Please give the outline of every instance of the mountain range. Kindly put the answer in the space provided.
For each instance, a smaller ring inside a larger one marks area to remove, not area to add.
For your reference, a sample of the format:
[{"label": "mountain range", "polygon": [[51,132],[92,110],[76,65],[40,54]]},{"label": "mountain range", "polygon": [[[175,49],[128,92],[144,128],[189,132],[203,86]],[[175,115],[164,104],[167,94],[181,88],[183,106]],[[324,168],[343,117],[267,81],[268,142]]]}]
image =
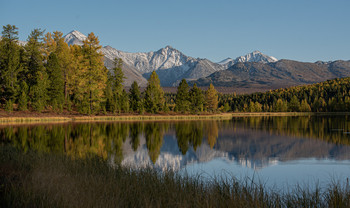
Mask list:
[{"label": "mountain range", "polygon": [[[124,61],[122,68],[126,78],[124,82],[124,86],[130,86],[134,80],[142,87],[146,86],[147,80],[152,72],[156,71],[163,87],[176,86],[182,79],[186,79],[191,84],[197,83],[200,86],[207,86],[212,82],[215,86],[228,87],[238,89],[253,89],[253,91],[264,91],[266,90],[325,81],[329,79],[346,77],[350,76],[350,61],[319,62],[313,63],[300,62],[291,60],[280,60],[257,51],[235,58],[237,59],[228,58],[216,63],[207,59],[188,57],[180,51],[170,46],[167,46],[156,51],[131,53],[118,50],[110,46],[105,46],[100,50],[104,57],[105,66],[110,70],[114,65],[114,58],[120,58]],[[75,30],[64,36],[66,42],[70,45],[75,44],[82,45],[87,36]]]}]

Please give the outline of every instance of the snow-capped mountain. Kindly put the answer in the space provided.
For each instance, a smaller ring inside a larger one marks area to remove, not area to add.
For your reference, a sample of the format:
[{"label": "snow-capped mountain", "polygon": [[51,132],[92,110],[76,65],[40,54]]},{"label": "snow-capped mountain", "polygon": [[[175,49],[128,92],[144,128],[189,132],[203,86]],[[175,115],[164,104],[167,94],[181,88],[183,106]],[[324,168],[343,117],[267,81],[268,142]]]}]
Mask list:
[{"label": "snow-capped mountain", "polygon": [[[164,141],[159,154],[155,163],[151,161],[147,147],[145,137],[143,136],[140,137],[140,145],[136,152],[133,150],[130,142],[123,143],[123,159],[121,163],[124,166],[138,168],[152,167],[158,170],[163,170],[161,171],[170,170],[177,171],[182,169],[186,167],[187,165],[192,164],[211,161],[215,158],[224,158],[228,161],[232,161],[236,158],[228,156],[230,155],[226,152],[214,150],[207,144],[203,144],[194,151],[192,147],[183,155],[179,150],[176,137],[168,136],[166,135],[163,137]],[[110,158],[110,160],[114,160],[114,158]]]},{"label": "snow-capped mountain", "polygon": [[170,46],[165,47],[153,52],[146,52],[130,53],[121,51],[113,48],[109,46],[107,46],[100,50],[108,58],[112,60],[115,58],[121,58],[127,65],[132,66],[138,70],[145,78],[148,78],[151,72],[156,71],[161,81],[161,86],[175,86],[184,78],[190,80],[194,80],[199,78],[208,76],[214,72],[219,71],[225,69],[222,65],[214,63],[206,59],[195,58],[187,56],[178,50]]},{"label": "snow-capped mountain", "polygon": [[107,45],[102,51],[107,57],[112,59],[117,57],[122,59],[126,63],[135,67],[138,71],[142,73],[146,73],[151,72],[155,70],[167,69],[181,66],[185,71],[191,67],[192,67],[196,59],[187,56],[175,49],[170,46],[166,46],[166,47],[154,52],[146,52],[130,53],[117,50]]},{"label": "snow-capped mountain", "polygon": [[276,62],[279,60],[274,57],[270,56],[264,54],[259,51],[254,51],[254,52],[246,54],[246,55],[238,57],[235,59],[227,58],[217,63],[223,65],[226,69],[232,66],[237,63],[251,62],[266,63],[271,63]]},{"label": "snow-capped mountain", "polygon": [[74,30],[72,31],[66,35],[64,37],[65,42],[69,45],[83,45],[83,41],[88,37],[86,36],[80,32],[75,30]]}]

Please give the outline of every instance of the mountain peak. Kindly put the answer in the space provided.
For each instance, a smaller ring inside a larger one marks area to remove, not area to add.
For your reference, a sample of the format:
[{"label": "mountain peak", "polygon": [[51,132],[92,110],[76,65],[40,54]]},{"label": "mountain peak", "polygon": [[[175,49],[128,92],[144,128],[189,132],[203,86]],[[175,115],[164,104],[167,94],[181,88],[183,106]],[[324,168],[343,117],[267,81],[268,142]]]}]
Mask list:
[{"label": "mountain peak", "polygon": [[167,49],[174,49],[172,46],[168,45],[164,48]]},{"label": "mountain peak", "polygon": [[242,62],[254,62],[267,63],[276,62],[279,60],[274,57],[266,55],[261,52],[257,50],[254,51],[243,56],[238,57],[235,59],[235,63]]},{"label": "mountain peak", "polygon": [[64,36],[65,42],[69,45],[83,45],[83,41],[88,37],[86,36],[80,32],[76,30],[74,30],[72,31],[66,35]]}]

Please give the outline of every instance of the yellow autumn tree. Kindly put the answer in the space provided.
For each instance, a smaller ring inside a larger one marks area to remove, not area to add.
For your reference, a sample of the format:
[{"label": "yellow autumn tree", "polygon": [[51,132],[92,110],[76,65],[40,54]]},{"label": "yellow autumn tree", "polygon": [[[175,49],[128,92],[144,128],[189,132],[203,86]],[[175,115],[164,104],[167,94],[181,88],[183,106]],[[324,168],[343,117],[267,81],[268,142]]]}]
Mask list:
[{"label": "yellow autumn tree", "polygon": [[101,102],[103,102],[104,98],[104,90],[106,86],[107,78],[107,70],[104,66],[103,59],[103,55],[99,51],[100,47],[98,37],[95,36],[94,33],[90,33],[87,38],[83,42],[82,46],[81,51],[82,58],[79,64],[80,66],[77,72],[75,77],[77,86],[75,94],[77,101],[78,110],[82,113],[92,114],[99,111]]},{"label": "yellow autumn tree", "polygon": [[64,94],[65,102],[68,103],[69,101],[68,96],[70,93],[73,83],[73,79],[74,67],[73,62],[74,64],[73,58],[73,54],[70,49],[68,45],[64,40],[63,36],[63,32],[55,31],[53,37],[56,44],[56,47],[55,51],[58,58],[60,67],[63,72],[64,86]]},{"label": "yellow autumn tree", "polygon": [[205,97],[206,95],[206,105],[207,111],[214,112],[217,110],[218,106],[218,94],[216,90],[213,85],[214,84],[210,84],[210,85],[207,91],[206,92]]}]

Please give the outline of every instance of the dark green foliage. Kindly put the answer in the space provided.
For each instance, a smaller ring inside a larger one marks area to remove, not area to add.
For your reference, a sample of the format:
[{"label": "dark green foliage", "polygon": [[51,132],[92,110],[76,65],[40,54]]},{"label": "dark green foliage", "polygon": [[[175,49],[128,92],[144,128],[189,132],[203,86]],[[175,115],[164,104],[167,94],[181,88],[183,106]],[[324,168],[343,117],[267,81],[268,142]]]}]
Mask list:
[{"label": "dark green foliage", "polygon": [[18,28],[14,25],[7,25],[3,26],[2,37],[0,41],[0,103],[6,102],[10,99],[15,100],[17,95],[19,91],[18,74],[22,70],[20,60],[20,53],[21,47],[17,44],[18,36]]},{"label": "dark green foliage", "polygon": [[25,47],[26,59],[26,64],[27,74],[26,79],[28,84],[29,90],[29,95],[31,102],[32,107],[37,111],[42,111],[46,105],[48,98],[48,90],[49,84],[48,75],[44,66],[43,61],[42,48],[43,44],[41,43],[43,31],[39,29],[34,29],[28,38],[28,42]]},{"label": "dark green foliage", "polygon": [[18,99],[18,109],[21,111],[26,111],[28,106],[28,99],[27,95],[28,91],[28,87],[25,81],[22,81],[20,86],[21,88],[21,92]]},{"label": "dark green foliage", "polygon": [[205,102],[203,93],[201,89],[197,87],[197,86],[195,83],[189,93],[190,101],[190,110],[192,113],[196,113],[201,112],[203,111],[204,103]]},{"label": "dark green foliage", "polygon": [[64,83],[63,70],[61,70],[60,66],[59,61],[56,54],[55,53],[51,53],[48,59],[46,68],[49,76],[49,81],[50,85],[48,89],[48,92],[50,103],[54,110],[63,108],[64,100]]},{"label": "dark green foliage", "polygon": [[163,107],[164,103],[164,94],[163,90],[160,85],[160,81],[155,71],[153,71],[151,75],[146,88],[145,93],[144,103],[146,111],[150,113],[157,113],[161,111]]},{"label": "dark green foliage", "polygon": [[141,94],[140,89],[136,81],[134,81],[129,91],[130,93],[129,97],[130,103],[130,107],[131,111],[136,112],[138,112],[139,111],[142,104],[141,101]]},{"label": "dark green foliage", "polygon": [[262,105],[262,111],[267,112],[273,111],[278,112],[294,111],[295,112],[348,112],[350,108],[350,78],[344,78],[340,79],[335,79],[320,83],[309,85],[288,88],[271,91],[264,93],[256,93],[248,95],[240,95],[238,96],[234,94],[228,95],[220,95],[220,106],[224,106],[225,103],[229,103],[233,111],[244,112],[249,111],[253,109],[253,104],[257,102]]},{"label": "dark green foliage", "polygon": [[6,100],[5,109],[6,111],[11,112],[13,111],[13,102],[10,98],[7,102]]},{"label": "dark green foliage", "polygon": [[176,106],[175,107],[175,111],[181,112],[184,113],[188,111],[189,111],[190,107],[189,87],[185,79],[182,79],[177,89],[176,99],[175,102]]}]

